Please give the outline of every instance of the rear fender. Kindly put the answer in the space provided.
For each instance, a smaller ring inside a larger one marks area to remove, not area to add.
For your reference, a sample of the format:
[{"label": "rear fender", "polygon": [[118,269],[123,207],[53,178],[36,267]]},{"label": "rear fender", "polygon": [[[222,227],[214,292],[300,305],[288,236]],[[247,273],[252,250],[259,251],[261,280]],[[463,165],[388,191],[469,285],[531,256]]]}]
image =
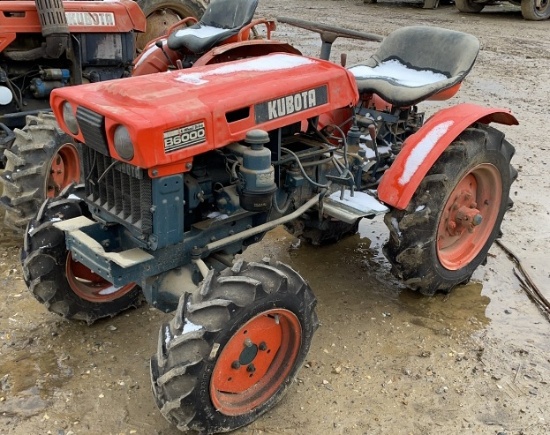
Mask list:
[{"label": "rear fender", "polygon": [[435,162],[450,144],[466,129],[476,122],[487,124],[494,122],[507,125],[517,125],[519,121],[506,109],[498,109],[481,107],[473,104],[460,104],[450,108],[444,109],[432,116],[417,132],[406,139],[402,149],[389,169],[383,174],[378,189],[378,196],[381,201],[393,207],[400,209],[405,209],[422,181]]},{"label": "rear fender", "polygon": [[[176,65],[176,61],[180,58],[180,53],[170,49],[167,44],[167,36],[161,36],[148,43],[139,56],[134,61],[132,72],[132,76],[139,76],[168,71],[171,65]],[[162,45],[162,49],[156,45],[158,42]]]}]

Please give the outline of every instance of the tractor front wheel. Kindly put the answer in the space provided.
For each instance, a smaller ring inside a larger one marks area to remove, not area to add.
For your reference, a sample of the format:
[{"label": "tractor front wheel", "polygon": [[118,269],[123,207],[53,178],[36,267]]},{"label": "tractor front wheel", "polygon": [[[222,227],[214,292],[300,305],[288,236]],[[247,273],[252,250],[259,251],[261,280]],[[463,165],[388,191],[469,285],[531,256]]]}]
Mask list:
[{"label": "tractor front wheel", "polygon": [[61,197],[47,200],[34,219],[30,221],[27,228],[22,256],[24,279],[30,291],[37,300],[45,305],[48,310],[68,319],[82,320],[90,324],[100,318],[111,317],[131,307],[136,307],[141,304],[142,298],[141,289],[133,283],[118,287],[107,281],[82,264],[74,260],[66,248],[64,232],[54,226],[55,222],[85,215],[87,211],[83,201],[79,200],[77,190],[68,189]]},{"label": "tractor front wheel", "polygon": [[157,353],[151,359],[151,374],[154,394],[158,406],[166,419],[181,429],[195,430],[201,433],[227,432],[249,424],[274,406],[282,397],[296,375],[306,356],[318,323],[315,311],[316,300],[310,288],[297,272],[282,263],[270,264],[248,263],[239,260],[234,266],[219,273],[212,270],[195,294],[186,294],[181,298],[174,319],[161,327]]},{"label": "tractor front wheel", "polygon": [[550,18],[550,0],[521,0],[521,9],[523,18],[527,20],[532,20],[536,21],[543,20]]},{"label": "tractor front wheel", "polygon": [[509,164],[515,150],[504,138],[504,133],[485,125],[479,124],[462,133],[439,158],[422,182],[405,210],[392,209],[385,217],[385,222],[390,231],[390,237],[384,248],[384,253],[392,265],[392,272],[410,287],[430,296],[437,291],[449,292],[453,287],[468,281],[476,268],[485,261],[489,249],[496,238],[500,236],[500,227],[505,213],[512,205],[509,194],[511,184],[517,176],[517,171]]},{"label": "tractor front wheel", "polygon": [[40,206],[46,198],[56,197],[64,189],[71,184],[80,182],[80,165],[78,151],[72,139],[60,129],[52,113],[42,113],[37,116],[28,116],[26,126],[21,130],[15,130],[16,138],[11,149],[4,152],[7,159],[5,171],[0,180],[4,185],[2,202],[6,210],[4,221],[6,225],[18,232],[23,232],[29,220],[35,216]]}]

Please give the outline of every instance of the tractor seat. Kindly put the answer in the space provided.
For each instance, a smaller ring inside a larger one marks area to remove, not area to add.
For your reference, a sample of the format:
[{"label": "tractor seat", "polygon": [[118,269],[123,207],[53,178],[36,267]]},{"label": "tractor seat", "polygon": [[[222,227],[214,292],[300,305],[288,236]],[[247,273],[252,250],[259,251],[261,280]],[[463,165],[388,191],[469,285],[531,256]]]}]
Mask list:
[{"label": "tractor seat", "polygon": [[419,26],[411,26],[394,31],[383,40],[376,53],[364,63],[348,68],[354,76],[360,93],[375,93],[391,104],[400,107],[407,107],[427,99],[440,93],[441,99],[451,98],[454,92],[447,95],[442,92],[448,90],[462,82],[473,66],[479,51],[479,41],[473,35],[435,27]]},{"label": "tractor seat", "polygon": [[209,50],[219,42],[237,34],[245,26],[251,22],[258,4],[258,0],[212,0],[208,6],[204,14],[199,22],[191,26],[172,32],[168,38],[168,47],[173,50],[180,50],[184,48],[196,54],[200,54]]}]

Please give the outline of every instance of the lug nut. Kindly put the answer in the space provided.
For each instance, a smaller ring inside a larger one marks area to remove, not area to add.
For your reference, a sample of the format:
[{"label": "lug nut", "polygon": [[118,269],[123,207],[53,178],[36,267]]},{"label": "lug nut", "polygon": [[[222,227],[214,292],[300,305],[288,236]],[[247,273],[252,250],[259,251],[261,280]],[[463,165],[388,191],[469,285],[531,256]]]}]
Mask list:
[{"label": "lug nut", "polygon": [[254,373],[256,370],[255,366],[252,363],[247,366],[247,371],[251,373]]},{"label": "lug nut", "polygon": [[481,224],[483,219],[482,216],[483,215],[478,214],[474,216],[472,222],[474,226],[480,225]]},{"label": "lug nut", "polygon": [[233,363],[231,365],[232,368],[235,369],[239,369],[241,366],[240,362],[236,360],[237,361],[233,361]]},{"label": "lug nut", "polygon": [[247,347],[251,347],[253,344],[250,338],[246,338],[245,342],[244,340],[244,345]]},{"label": "lug nut", "polygon": [[265,342],[261,342],[258,347],[260,351],[264,351],[267,350],[267,344]]}]

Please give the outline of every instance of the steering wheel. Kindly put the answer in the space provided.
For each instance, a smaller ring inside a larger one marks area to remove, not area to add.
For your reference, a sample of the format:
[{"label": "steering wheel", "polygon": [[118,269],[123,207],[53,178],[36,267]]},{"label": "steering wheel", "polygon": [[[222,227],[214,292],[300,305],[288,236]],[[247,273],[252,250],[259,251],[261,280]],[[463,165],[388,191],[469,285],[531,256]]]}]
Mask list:
[{"label": "steering wheel", "polygon": [[383,41],[383,36],[371,33],[366,33],[327,25],[308,21],[285,17],[278,17],[276,21],[315,32],[320,34],[322,41],[331,44],[335,41],[336,38],[341,37],[361,40],[379,42]]}]

